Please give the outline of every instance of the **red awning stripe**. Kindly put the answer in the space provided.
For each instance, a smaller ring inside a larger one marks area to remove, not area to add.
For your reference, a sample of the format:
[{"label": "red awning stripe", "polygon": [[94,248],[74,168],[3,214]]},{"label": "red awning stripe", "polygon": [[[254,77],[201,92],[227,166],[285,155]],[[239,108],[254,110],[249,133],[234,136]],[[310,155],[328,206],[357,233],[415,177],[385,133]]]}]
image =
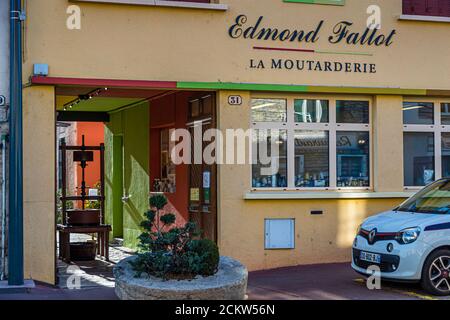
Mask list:
[{"label": "red awning stripe", "polygon": [[34,76],[30,79],[32,84],[43,85],[57,85],[80,86],[105,87],[139,88],[145,88],[172,89],[177,89],[177,82],[173,81],[157,81],[135,80],[100,79],[73,78],[55,77]]}]

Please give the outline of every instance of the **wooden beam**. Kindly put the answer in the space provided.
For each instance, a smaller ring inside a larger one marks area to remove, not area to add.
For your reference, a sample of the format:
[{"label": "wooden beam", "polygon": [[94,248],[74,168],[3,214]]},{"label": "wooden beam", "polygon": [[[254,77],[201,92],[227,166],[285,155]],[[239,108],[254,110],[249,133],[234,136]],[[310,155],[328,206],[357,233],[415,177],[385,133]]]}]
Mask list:
[{"label": "wooden beam", "polygon": [[108,113],[104,112],[82,112],[62,111],[58,111],[57,114],[57,121],[61,121],[84,122],[109,122],[110,120],[110,116]]}]

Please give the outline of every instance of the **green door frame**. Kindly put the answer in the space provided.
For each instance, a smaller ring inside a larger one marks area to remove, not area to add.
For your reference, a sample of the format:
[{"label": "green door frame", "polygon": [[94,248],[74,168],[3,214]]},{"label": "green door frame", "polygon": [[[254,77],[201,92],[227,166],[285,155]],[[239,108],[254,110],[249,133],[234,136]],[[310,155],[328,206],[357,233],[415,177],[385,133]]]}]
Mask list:
[{"label": "green door frame", "polygon": [[113,146],[112,148],[113,152],[112,157],[113,166],[112,185],[112,199],[113,203],[112,208],[113,213],[112,216],[112,234],[114,238],[123,238],[123,205],[122,201],[123,191],[123,135],[113,135],[112,142]]}]

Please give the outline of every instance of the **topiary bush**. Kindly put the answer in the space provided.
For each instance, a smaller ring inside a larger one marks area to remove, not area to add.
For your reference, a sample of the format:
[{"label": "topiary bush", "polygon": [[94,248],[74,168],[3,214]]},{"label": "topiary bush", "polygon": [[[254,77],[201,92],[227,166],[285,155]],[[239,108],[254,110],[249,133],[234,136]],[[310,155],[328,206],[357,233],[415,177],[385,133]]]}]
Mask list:
[{"label": "topiary bush", "polygon": [[184,227],[178,227],[174,226],[177,217],[171,213],[165,213],[163,210],[167,203],[167,198],[161,194],[150,197],[150,210],[145,213],[145,220],[140,224],[144,231],[139,237],[139,251],[137,257],[134,261],[130,262],[138,277],[144,273],[166,279],[194,279],[197,275],[210,276],[217,272],[220,257],[217,245],[212,241],[204,239],[199,239],[200,233],[195,223],[191,222],[186,223]]},{"label": "topiary bush", "polygon": [[202,239],[200,240],[194,240],[189,243],[189,251],[194,253],[201,258],[201,262],[196,265],[198,274],[206,276],[210,276],[216,273],[218,268],[220,257],[218,247],[215,242],[208,239]]}]

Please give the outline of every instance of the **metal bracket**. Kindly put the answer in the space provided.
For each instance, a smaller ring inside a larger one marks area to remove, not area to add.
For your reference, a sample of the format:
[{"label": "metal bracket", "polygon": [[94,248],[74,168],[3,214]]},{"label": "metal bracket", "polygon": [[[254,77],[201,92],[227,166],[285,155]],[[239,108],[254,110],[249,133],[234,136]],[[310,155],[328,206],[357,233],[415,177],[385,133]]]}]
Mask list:
[{"label": "metal bracket", "polygon": [[11,19],[17,19],[21,21],[25,21],[26,19],[26,15],[25,11],[11,11]]}]

